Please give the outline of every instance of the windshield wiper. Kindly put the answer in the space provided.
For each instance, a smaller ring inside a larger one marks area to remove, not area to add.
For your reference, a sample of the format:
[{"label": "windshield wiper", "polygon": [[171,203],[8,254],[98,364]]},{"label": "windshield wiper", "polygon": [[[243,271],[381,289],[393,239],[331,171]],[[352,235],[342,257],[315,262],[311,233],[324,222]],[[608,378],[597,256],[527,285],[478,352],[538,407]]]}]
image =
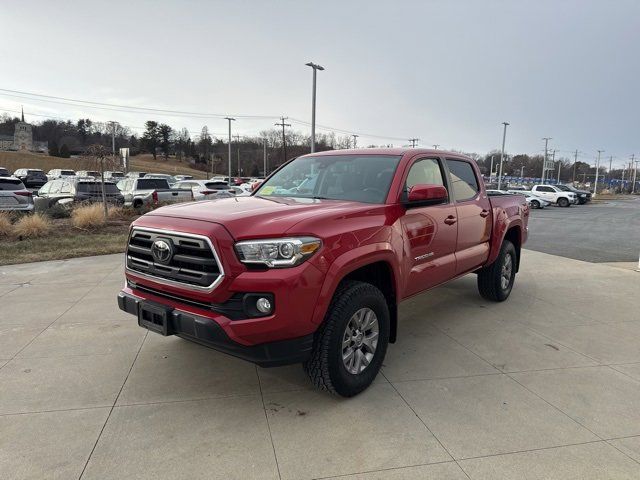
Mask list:
[{"label": "windshield wiper", "polygon": [[329,200],[330,198],[322,196],[313,196],[309,198],[316,199],[325,200]]}]

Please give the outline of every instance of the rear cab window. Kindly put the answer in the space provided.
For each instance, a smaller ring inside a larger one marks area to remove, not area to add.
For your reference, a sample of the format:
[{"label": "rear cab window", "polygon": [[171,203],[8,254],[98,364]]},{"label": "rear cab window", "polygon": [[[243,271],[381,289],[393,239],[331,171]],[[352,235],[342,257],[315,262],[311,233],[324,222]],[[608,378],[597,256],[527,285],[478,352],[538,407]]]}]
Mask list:
[{"label": "rear cab window", "polygon": [[477,196],[480,191],[479,183],[472,165],[467,161],[455,159],[446,159],[450,174],[452,185],[452,194],[457,203],[471,200]]},{"label": "rear cab window", "polygon": [[148,178],[137,179],[137,185],[136,189],[141,190],[169,189],[170,187],[167,180],[164,179]]}]

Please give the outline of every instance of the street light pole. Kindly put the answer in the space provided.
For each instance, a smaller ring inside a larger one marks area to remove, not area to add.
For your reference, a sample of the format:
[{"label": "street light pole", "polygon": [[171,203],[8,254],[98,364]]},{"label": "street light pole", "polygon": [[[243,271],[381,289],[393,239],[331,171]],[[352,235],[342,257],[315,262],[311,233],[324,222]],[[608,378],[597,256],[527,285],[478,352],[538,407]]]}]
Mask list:
[{"label": "street light pole", "polygon": [[601,154],[602,152],[603,154],[604,150],[597,150],[598,154],[596,166],[596,173],[595,177],[594,190],[593,197],[595,198],[597,194],[597,187],[599,174],[599,170]]},{"label": "street light pole", "polygon": [[493,173],[494,155],[491,155],[490,169],[489,182],[491,185],[492,183]]},{"label": "street light pole", "polygon": [[309,62],[305,64],[313,69],[312,99],[312,111],[311,134],[311,153],[315,152],[315,133],[316,111],[316,76],[318,70],[323,71],[325,68],[320,65]]},{"label": "street light pole", "polygon": [[635,158],[635,154],[632,154],[631,157],[632,166],[634,167],[633,178],[632,188],[632,192],[630,193],[634,194],[635,192],[635,187],[637,175],[637,168],[638,162]]},{"label": "street light pole", "polygon": [[229,117],[225,117],[226,120],[228,120],[228,183],[230,187],[232,185],[231,164],[232,137],[231,130],[231,122],[236,120],[235,118]]},{"label": "street light pole", "polygon": [[545,172],[547,162],[548,154],[548,141],[552,138],[550,137],[544,137],[543,140],[545,140],[545,151],[544,155],[542,171],[541,180],[541,184],[544,184]]},{"label": "street light pole", "polygon": [[501,188],[503,171],[504,151],[505,150],[506,134],[507,126],[510,124],[506,122],[503,122],[504,127],[503,134],[503,138],[501,154],[500,161],[500,168],[498,182],[498,190],[502,189]]}]

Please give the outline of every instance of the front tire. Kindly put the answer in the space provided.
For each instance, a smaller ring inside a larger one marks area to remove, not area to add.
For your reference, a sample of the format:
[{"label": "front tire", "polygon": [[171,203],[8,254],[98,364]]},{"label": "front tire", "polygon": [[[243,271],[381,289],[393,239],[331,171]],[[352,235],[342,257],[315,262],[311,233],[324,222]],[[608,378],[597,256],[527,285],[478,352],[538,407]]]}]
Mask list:
[{"label": "front tire", "polygon": [[381,367],[388,346],[390,321],[389,309],[385,297],[379,289],[370,284],[357,281],[348,281],[342,283],[335,294],[322,325],[316,334],[310,359],[303,366],[313,384],[320,389],[345,397],[351,397],[363,391],[373,382]]},{"label": "front tire", "polygon": [[557,204],[561,207],[569,207],[570,205],[570,203],[568,199],[566,198],[559,198]]},{"label": "front tire", "polygon": [[498,257],[492,264],[482,269],[478,272],[477,281],[479,292],[482,297],[488,300],[499,302],[505,301],[509,296],[513,287],[516,272],[517,258],[516,250],[513,244],[508,240],[504,240]]},{"label": "front tire", "polygon": [[536,200],[532,200],[531,205],[534,209],[540,209],[541,207],[541,206],[540,202]]}]

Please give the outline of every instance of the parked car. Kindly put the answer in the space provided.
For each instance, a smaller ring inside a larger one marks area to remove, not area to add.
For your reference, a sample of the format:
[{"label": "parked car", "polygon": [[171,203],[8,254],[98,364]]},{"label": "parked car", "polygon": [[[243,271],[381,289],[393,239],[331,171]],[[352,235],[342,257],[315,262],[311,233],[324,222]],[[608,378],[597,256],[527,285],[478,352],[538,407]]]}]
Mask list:
[{"label": "parked car", "polygon": [[28,190],[20,179],[14,177],[4,176],[0,176],[0,211],[24,211],[28,212],[34,210],[34,204],[31,190]]},{"label": "parked car", "polygon": [[117,182],[126,177],[127,176],[123,173],[125,172],[117,171],[105,171],[104,174],[104,179],[112,181]]},{"label": "parked car", "polygon": [[166,174],[152,173],[147,173],[144,178],[149,178],[162,179],[166,180],[170,186],[176,183],[177,181],[174,176]]},{"label": "parked car", "polygon": [[39,188],[46,184],[48,180],[43,170],[39,169],[31,169],[23,168],[15,171],[13,176],[20,179],[27,188]]},{"label": "parked car", "polygon": [[[62,205],[66,205],[77,202],[102,202],[102,182],[93,179],[76,177],[76,178],[59,179],[51,181],[44,185],[37,193],[35,200],[36,209],[40,211],[46,210],[57,204]],[[105,194],[107,202],[117,205],[123,205],[125,200],[113,181],[105,181],[104,185],[105,189]]]},{"label": "parked car", "polygon": [[542,209],[552,204],[547,201],[533,193],[529,191],[513,190],[509,189],[511,190],[507,190],[508,193],[515,193],[523,195],[527,200],[528,205],[532,208],[537,209]]},{"label": "parked car", "polygon": [[124,179],[118,182],[117,186],[124,196],[124,202],[125,206],[131,206],[137,208],[147,204],[170,203],[181,202],[193,200],[193,194],[191,189],[172,189],[166,179],[162,178],[156,178],[150,175],[140,178],[132,178]]},{"label": "parked car", "polygon": [[132,171],[131,171],[126,174],[126,177],[131,178],[143,178],[147,173],[148,172]]},{"label": "parked car", "polygon": [[7,169],[4,167],[0,167],[0,176],[5,177],[7,177],[12,176],[11,172]]},{"label": "parked car", "polygon": [[567,192],[571,192],[575,193],[579,204],[585,204],[591,201],[592,197],[591,192],[577,189],[570,185],[557,184],[556,187],[563,191]]},{"label": "parked car", "polygon": [[551,185],[534,185],[531,190],[531,192],[552,204],[555,204],[562,207],[568,207],[577,202],[576,194],[572,192],[566,192],[555,186]]},{"label": "parked car", "polygon": [[239,186],[231,186],[230,191],[236,196],[247,196],[251,195],[252,191],[252,184],[243,184]]},{"label": "parked car", "polygon": [[[343,396],[354,396],[371,385],[383,363],[388,344],[397,340],[398,302],[467,273],[476,272],[479,294],[492,301],[507,300],[519,267],[521,247],[527,239],[529,210],[522,195],[487,196],[479,169],[472,159],[454,152],[410,149],[371,149],[321,152],[296,158],[268,178],[251,196],[217,200],[214,209],[208,201],[161,207],[133,221],[126,253],[126,283],[118,297],[119,309],[134,315],[139,325],[161,335],[176,335],[267,367],[301,362],[315,386]],[[313,172],[319,173],[313,190],[307,193],[276,193],[290,188]]]},{"label": "parked car", "polygon": [[191,180],[195,178],[191,175],[175,175],[174,178],[176,181]]},{"label": "parked car", "polygon": [[47,174],[48,181],[49,180],[53,180],[61,178],[66,178],[75,177],[77,173],[73,170],[59,169],[51,169]]},{"label": "parked car", "polygon": [[170,188],[177,189],[191,189],[194,200],[206,200],[231,197],[235,194],[231,192],[229,185],[222,182],[215,182],[204,180],[189,180],[185,181],[179,181]]},{"label": "parked car", "polygon": [[79,170],[80,171],[76,171],[76,177],[81,178],[98,179],[102,178],[99,171],[95,171]]}]

